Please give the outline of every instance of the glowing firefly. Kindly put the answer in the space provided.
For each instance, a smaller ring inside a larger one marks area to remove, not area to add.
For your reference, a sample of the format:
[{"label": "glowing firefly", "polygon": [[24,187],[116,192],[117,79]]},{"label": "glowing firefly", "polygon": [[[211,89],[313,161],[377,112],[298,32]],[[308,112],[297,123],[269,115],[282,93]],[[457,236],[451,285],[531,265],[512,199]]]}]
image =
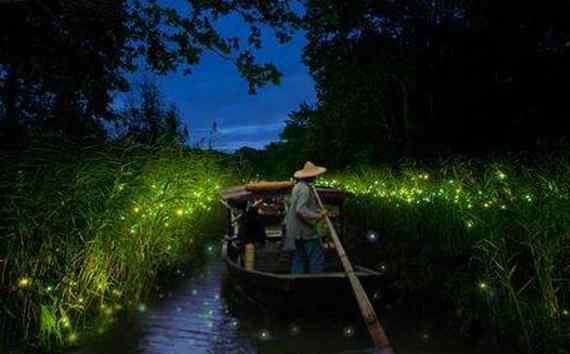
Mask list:
[{"label": "glowing firefly", "polygon": [[19,279],[18,283],[18,287],[23,288],[21,289],[28,288],[31,284],[31,279],[28,277],[23,277]]},{"label": "glowing firefly", "polygon": [[77,342],[78,338],[78,335],[76,333],[72,333],[70,334],[69,334],[68,338],[68,342],[72,344]]}]

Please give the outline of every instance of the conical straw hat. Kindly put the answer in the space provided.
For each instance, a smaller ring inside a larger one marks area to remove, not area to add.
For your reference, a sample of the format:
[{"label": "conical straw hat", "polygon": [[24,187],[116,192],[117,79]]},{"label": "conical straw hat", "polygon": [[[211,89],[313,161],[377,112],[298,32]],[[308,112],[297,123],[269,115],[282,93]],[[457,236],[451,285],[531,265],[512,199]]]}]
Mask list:
[{"label": "conical straw hat", "polygon": [[306,178],[315,177],[324,173],[328,170],[324,167],[314,165],[311,161],[307,161],[304,166],[304,168],[295,172],[294,175],[295,178],[300,179]]}]

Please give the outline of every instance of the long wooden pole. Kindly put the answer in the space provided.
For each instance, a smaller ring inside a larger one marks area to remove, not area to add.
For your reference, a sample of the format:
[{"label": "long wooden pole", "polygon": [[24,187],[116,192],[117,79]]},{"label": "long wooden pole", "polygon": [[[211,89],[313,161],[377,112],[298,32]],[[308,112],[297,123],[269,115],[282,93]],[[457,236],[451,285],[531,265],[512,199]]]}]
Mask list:
[{"label": "long wooden pole", "polygon": [[[329,228],[336,249],[346,274],[350,282],[364,320],[367,326],[372,339],[379,354],[395,354],[382,326],[379,321],[375,311],[361,283],[355,274],[351,263],[342,245],[334,227],[328,215],[325,215],[325,219]],[[318,193],[315,187],[311,185],[311,188],[321,209],[324,210],[324,206]]]}]

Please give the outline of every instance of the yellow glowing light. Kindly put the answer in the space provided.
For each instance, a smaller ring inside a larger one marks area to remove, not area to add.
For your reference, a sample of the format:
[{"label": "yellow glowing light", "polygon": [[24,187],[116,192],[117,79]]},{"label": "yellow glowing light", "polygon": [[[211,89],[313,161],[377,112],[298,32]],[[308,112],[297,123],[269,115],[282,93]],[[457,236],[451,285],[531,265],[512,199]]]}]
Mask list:
[{"label": "yellow glowing light", "polygon": [[177,208],[176,213],[178,216],[182,216],[184,212],[183,209],[178,209]]},{"label": "yellow glowing light", "polygon": [[481,282],[479,285],[479,288],[483,290],[484,290],[488,288],[488,286],[485,282]]},{"label": "yellow glowing light", "polygon": [[78,335],[75,333],[71,333],[68,337],[68,341],[69,343],[73,343],[77,342],[78,338]]},{"label": "yellow glowing light", "polygon": [[31,284],[31,279],[27,277],[23,277],[19,279],[18,283],[18,287],[23,288],[28,288]]},{"label": "yellow glowing light", "polygon": [[67,317],[63,317],[60,319],[61,325],[64,328],[69,328],[71,324],[69,318]]},{"label": "yellow glowing light", "polygon": [[136,214],[137,213],[140,211],[140,208],[138,207],[134,207],[133,210]]},{"label": "yellow glowing light", "polygon": [[562,315],[564,316],[568,316],[570,314],[568,310],[567,309],[563,309],[565,310],[562,310]]}]

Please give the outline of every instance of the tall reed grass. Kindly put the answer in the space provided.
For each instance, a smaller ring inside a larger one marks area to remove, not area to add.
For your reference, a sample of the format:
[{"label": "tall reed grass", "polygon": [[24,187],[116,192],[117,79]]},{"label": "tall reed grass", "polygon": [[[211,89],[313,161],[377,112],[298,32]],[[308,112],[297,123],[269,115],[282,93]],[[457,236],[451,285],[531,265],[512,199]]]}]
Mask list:
[{"label": "tall reed grass", "polygon": [[374,257],[382,266],[394,269],[407,293],[421,296],[429,291],[447,300],[459,328],[477,327],[490,328],[501,338],[514,338],[521,349],[536,353],[567,353],[570,346],[570,183],[570,160],[562,158],[541,163],[541,167],[523,167],[515,161],[499,162],[450,161],[436,168],[425,169],[409,163],[397,171],[387,168],[367,168],[325,177],[319,183],[353,192],[357,196],[349,204],[349,211],[354,222],[366,229],[376,230],[385,241]]},{"label": "tall reed grass", "polygon": [[103,333],[123,309],[130,308],[142,311],[164,270],[172,270],[195,259],[221,235],[221,210],[218,206],[217,191],[232,178],[219,158],[207,153],[171,146],[152,146],[114,145],[87,148],[65,145],[38,145],[21,153],[2,156],[0,178],[0,290],[2,298],[0,306],[0,332],[4,341],[11,336],[48,350],[76,344],[91,333]]}]

